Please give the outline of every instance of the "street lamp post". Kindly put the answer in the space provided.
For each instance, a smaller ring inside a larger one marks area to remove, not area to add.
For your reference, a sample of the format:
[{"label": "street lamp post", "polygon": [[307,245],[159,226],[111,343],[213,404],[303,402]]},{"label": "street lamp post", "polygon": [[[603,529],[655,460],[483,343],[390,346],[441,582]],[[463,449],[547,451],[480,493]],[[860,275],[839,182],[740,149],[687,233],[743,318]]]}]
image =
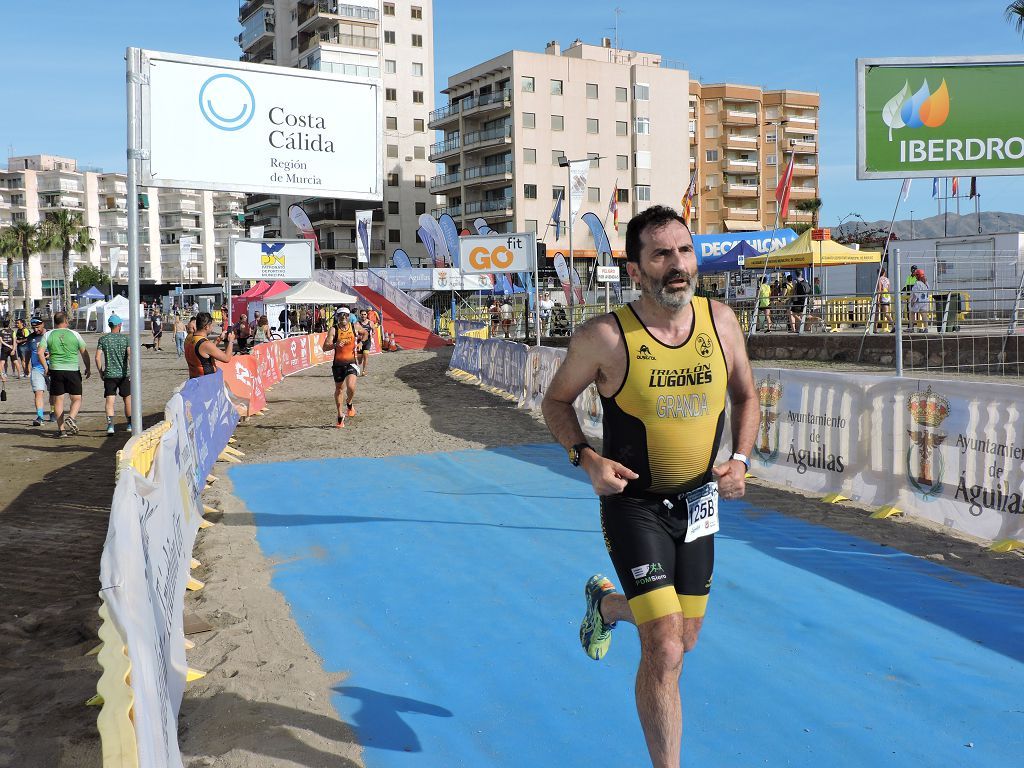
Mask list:
[{"label": "street lamp post", "polygon": [[570,295],[569,299],[570,303],[570,334],[574,331],[575,321],[575,314],[574,310],[575,298],[572,282],[572,277],[576,275],[574,264],[573,231],[574,215],[572,199],[572,163],[589,162],[596,160],[604,159],[604,156],[590,157],[574,160],[570,160],[563,154],[558,161],[558,166],[566,168],[567,172],[566,198],[568,199],[568,228],[570,257],[569,262]]}]

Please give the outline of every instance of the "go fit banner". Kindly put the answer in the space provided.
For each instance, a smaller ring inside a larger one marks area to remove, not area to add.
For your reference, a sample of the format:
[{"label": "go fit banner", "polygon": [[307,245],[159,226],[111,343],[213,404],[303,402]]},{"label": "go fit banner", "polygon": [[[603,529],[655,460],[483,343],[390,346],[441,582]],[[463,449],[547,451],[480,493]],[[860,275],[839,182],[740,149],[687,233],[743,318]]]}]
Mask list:
[{"label": "go fit banner", "polygon": [[233,356],[228,363],[217,362],[217,367],[224,373],[224,383],[238,407],[241,415],[248,416],[263,410],[266,406],[266,391],[286,376],[330,360],[329,355],[323,351],[322,346],[327,334],[317,333],[268,342],[254,346],[250,354]]}]

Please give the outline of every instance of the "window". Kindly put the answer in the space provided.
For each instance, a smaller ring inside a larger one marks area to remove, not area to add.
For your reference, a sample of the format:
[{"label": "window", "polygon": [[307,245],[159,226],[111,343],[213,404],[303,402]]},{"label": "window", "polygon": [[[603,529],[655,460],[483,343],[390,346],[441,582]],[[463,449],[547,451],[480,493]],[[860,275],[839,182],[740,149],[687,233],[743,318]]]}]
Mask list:
[{"label": "window", "polygon": [[399,148],[397,144],[387,144],[387,152],[386,156],[389,158],[398,158],[399,154]]},{"label": "window", "polygon": [[388,201],[388,213],[391,215],[395,215],[399,214],[399,201]]},{"label": "window", "polygon": [[627,102],[628,98],[628,89],[624,87],[615,87],[615,98],[616,102],[622,103]]},{"label": "window", "polygon": [[714,211],[718,211],[720,207],[719,204],[719,200],[713,197],[709,197],[703,202],[709,212]]},{"label": "window", "polygon": [[552,166],[558,166],[560,158],[565,156],[564,150],[552,150]]},{"label": "window", "polygon": [[423,64],[419,62],[412,62],[412,75],[416,77],[422,77],[424,71]]},{"label": "window", "polygon": [[397,62],[394,60],[385,60],[384,65],[384,72],[387,74],[395,74],[397,71]]},{"label": "window", "polygon": [[397,187],[399,184],[399,173],[387,173],[387,185],[391,187]]},{"label": "window", "polygon": [[534,184],[524,184],[523,191],[523,195],[525,199],[537,199],[537,186]]},{"label": "window", "polygon": [[627,122],[623,121],[616,121],[616,136],[627,136],[628,132],[628,126]]},{"label": "window", "polygon": [[599,133],[599,120],[594,118],[587,118],[586,123],[587,134],[595,134]]},{"label": "window", "polygon": [[414,180],[415,187],[420,188],[426,187],[426,179],[425,175],[419,175],[419,174],[415,176],[415,182]]},{"label": "window", "polygon": [[562,115],[551,115],[551,131],[560,131],[564,130],[564,119]]},{"label": "window", "polygon": [[600,188],[596,187],[588,187],[588,202],[595,203],[600,202]]},{"label": "window", "polygon": [[705,158],[706,162],[714,162],[718,161],[719,157],[719,153],[717,149],[711,150],[705,150]]},{"label": "window", "polygon": [[414,103],[420,104],[424,103],[424,93],[421,91],[413,91],[412,95],[412,99]]},{"label": "window", "polygon": [[634,156],[634,167],[637,169],[651,169],[651,152],[647,151],[637,151]]},{"label": "window", "polygon": [[524,112],[522,115],[522,122],[523,128],[528,128],[530,129],[535,128],[535,113]]},{"label": "window", "polygon": [[649,118],[643,117],[637,117],[635,120],[635,126],[634,130],[636,134],[650,134],[650,122]]},{"label": "window", "polygon": [[588,153],[588,157],[590,161],[589,165],[592,169],[600,167],[600,157],[598,153]]},{"label": "window", "polygon": [[777,139],[777,135],[773,132],[766,135],[765,139],[766,143],[776,143]]},{"label": "window", "polygon": [[411,37],[411,43],[413,47],[423,47],[423,40],[422,35],[418,34],[413,34]]},{"label": "window", "polygon": [[690,119],[688,122],[688,131],[691,137],[696,135],[697,121],[694,119]]},{"label": "window", "polygon": [[392,116],[388,116],[385,118],[386,124],[386,130],[395,131],[397,130],[397,117]]},{"label": "window", "polygon": [[536,149],[532,148],[523,148],[523,162],[526,164],[536,164]]},{"label": "window", "polygon": [[383,15],[388,16],[395,16],[395,7],[394,3],[383,3]]},{"label": "window", "polygon": [[717,127],[713,126],[705,127],[704,138],[709,139],[714,139],[718,137],[718,132]]},{"label": "window", "polygon": [[388,229],[388,239],[389,243],[401,243],[401,229]]},{"label": "window", "polygon": [[290,46],[291,50],[297,50],[298,44],[298,40],[297,36],[293,36],[290,41]]},{"label": "window", "polygon": [[424,132],[425,128],[424,119],[414,119],[413,124],[414,132],[418,132],[420,133]]},{"label": "window", "polygon": [[423,8],[415,6],[411,6],[411,18],[413,19],[422,20],[423,16],[422,9]]},{"label": "window", "polygon": [[421,215],[426,212],[426,202],[415,202],[415,213],[417,216]]},{"label": "window", "polygon": [[599,91],[598,84],[592,83],[586,83],[586,95],[587,99],[599,99]]},{"label": "window", "polygon": [[706,183],[709,188],[715,188],[719,186],[719,178],[717,174],[708,174],[705,178]]},{"label": "window", "polygon": [[414,155],[413,155],[415,159],[425,159],[426,155],[425,147],[421,146],[415,146],[414,149]]},{"label": "window", "polygon": [[717,100],[706,100],[704,103],[704,114],[714,114],[718,109],[718,105]]},{"label": "window", "polygon": [[558,80],[552,79],[550,82],[550,89],[551,95],[563,95],[563,80]]},{"label": "window", "polygon": [[521,76],[521,91],[531,93],[535,92],[535,78],[530,76]]},{"label": "window", "polygon": [[773,154],[768,154],[770,155],[766,155],[766,165],[772,166],[776,165],[777,161],[777,155]]},{"label": "window", "polygon": [[651,188],[647,185],[637,185],[635,188],[636,201],[650,201],[651,197]]},{"label": "window", "polygon": [[394,88],[385,88],[385,100],[390,101],[397,101],[397,90]]},{"label": "window", "polygon": [[650,89],[648,84],[636,83],[633,87],[633,94],[634,100],[642,100],[644,101],[649,100],[649,93]]},{"label": "window", "polygon": [[564,186],[552,186],[552,199],[556,200],[560,197],[564,197]]},{"label": "window", "polygon": [[391,30],[392,31],[384,31],[384,44],[395,44],[396,40],[396,35],[395,31]]},{"label": "window", "polygon": [[622,203],[629,203],[629,190],[627,189],[619,188],[617,191],[617,202]]},{"label": "window", "polygon": [[525,222],[527,232],[536,234],[538,231],[538,224],[537,220],[533,220],[527,219]]}]

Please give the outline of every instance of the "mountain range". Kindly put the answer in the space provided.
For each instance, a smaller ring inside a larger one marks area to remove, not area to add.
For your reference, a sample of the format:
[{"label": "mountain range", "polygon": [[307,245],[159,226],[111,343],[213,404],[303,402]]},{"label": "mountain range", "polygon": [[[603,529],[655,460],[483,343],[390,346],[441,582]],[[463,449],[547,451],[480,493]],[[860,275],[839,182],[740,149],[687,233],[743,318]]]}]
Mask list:
[{"label": "mountain range", "polygon": [[[945,236],[961,236],[979,235],[979,218],[972,213],[960,215],[950,212],[947,217],[937,215],[922,219],[896,221],[893,227],[894,235],[901,240],[943,237],[945,220]],[[1024,231],[1024,214],[988,211],[980,214],[981,234],[987,234]],[[845,222],[842,226],[832,228],[832,237],[851,236],[855,238],[870,233],[877,233],[884,237],[889,228],[889,220],[866,222],[859,219]]]}]

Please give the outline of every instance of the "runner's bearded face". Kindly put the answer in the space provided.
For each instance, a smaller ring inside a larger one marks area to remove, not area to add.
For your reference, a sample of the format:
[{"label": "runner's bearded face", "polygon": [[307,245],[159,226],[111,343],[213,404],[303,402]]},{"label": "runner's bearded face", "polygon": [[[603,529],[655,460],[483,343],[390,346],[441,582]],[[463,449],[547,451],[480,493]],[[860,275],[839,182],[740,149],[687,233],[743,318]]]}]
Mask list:
[{"label": "runner's bearded face", "polygon": [[650,298],[666,309],[678,311],[690,304],[694,294],[694,282],[697,272],[697,262],[691,235],[682,224],[672,221],[660,227],[645,229],[641,234],[641,255],[636,267],[637,277],[644,295]]}]

